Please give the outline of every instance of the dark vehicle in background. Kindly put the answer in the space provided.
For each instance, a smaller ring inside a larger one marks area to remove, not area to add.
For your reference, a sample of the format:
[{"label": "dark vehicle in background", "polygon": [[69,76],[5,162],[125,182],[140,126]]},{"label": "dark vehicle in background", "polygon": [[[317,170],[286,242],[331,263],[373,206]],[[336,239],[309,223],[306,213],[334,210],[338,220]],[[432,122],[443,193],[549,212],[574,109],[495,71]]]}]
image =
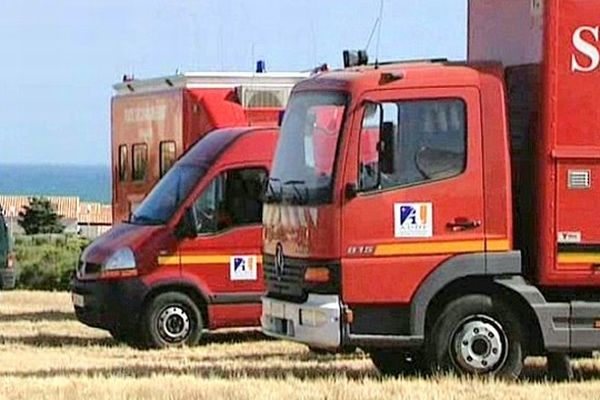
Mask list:
[{"label": "dark vehicle in background", "polygon": [[12,245],[10,237],[3,214],[0,208],[0,289],[14,289],[16,281],[15,263],[14,256],[12,252]]}]

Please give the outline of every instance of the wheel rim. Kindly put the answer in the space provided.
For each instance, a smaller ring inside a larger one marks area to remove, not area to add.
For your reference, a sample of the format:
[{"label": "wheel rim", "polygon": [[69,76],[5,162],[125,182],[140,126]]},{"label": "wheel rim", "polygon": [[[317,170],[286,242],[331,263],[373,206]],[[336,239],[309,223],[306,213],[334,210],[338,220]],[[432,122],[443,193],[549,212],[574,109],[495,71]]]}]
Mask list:
[{"label": "wheel rim", "polygon": [[463,320],[458,326],[451,337],[451,344],[450,349],[452,361],[459,369],[472,374],[481,374],[497,372],[504,364],[506,360],[508,352],[508,341],[507,336],[501,324],[489,316],[481,315],[476,315]]},{"label": "wheel rim", "polygon": [[182,307],[178,305],[172,305],[163,309],[158,316],[157,324],[160,335],[164,340],[170,343],[178,343],[183,341],[188,337],[191,330],[191,320],[186,310]]}]

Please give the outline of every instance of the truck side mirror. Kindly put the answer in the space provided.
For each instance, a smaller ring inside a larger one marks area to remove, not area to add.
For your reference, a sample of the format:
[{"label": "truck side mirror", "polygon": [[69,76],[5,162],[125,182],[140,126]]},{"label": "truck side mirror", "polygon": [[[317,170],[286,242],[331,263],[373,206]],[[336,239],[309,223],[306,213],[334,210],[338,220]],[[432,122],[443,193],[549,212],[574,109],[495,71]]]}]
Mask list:
[{"label": "truck side mirror", "polygon": [[350,200],[354,199],[357,195],[358,193],[358,189],[356,183],[347,183],[344,188],[344,196],[346,200]]},{"label": "truck side mirror", "polygon": [[176,236],[180,238],[194,238],[198,236],[197,229],[197,221],[193,209],[190,207],[186,209],[186,210],[176,228]]},{"label": "truck side mirror", "polygon": [[394,148],[394,138],[395,134],[394,129],[394,123],[390,122],[384,122],[381,126],[379,146],[378,146],[380,169],[380,173],[390,174],[394,174],[394,157],[395,153]]}]

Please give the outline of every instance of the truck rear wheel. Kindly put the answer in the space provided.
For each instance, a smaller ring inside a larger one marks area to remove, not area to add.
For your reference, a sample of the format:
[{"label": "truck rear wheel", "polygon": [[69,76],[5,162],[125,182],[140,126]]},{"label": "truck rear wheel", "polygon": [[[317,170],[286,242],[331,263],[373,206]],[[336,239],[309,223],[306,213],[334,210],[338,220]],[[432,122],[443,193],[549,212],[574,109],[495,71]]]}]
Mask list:
[{"label": "truck rear wheel", "polygon": [[522,330],[518,319],[510,309],[498,299],[485,295],[469,295],[453,301],[445,308],[436,320],[430,331],[427,344],[428,357],[433,370],[452,371],[465,375],[492,376],[512,380],[518,378],[523,368]]},{"label": "truck rear wheel", "polygon": [[146,346],[152,348],[180,347],[184,345],[193,346],[197,344],[201,338],[203,326],[202,318],[200,310],[191,298],[183,293],[173,292],[167,292],[157,295],[147,306],[142,322],[142,328]]},{"label": "truck rear wheel", "polygon": [[383,349],[385,350],[374,350],[370,352],[370,356],[373,363],[380,373],[384,375],[398,376],[403,375],[416,375],[422,373],[424,369],[423,355],[418,352],[412,352],[397,350]]}]

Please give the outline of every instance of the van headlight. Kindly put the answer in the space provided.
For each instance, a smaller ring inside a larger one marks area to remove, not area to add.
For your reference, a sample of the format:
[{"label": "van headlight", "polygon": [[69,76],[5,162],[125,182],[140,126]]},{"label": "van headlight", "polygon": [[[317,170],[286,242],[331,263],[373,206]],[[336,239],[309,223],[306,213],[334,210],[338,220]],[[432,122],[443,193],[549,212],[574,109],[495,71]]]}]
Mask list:
[{"label": "van headlight", "polygon": [[130,269],[136,269],[136,264],[135,257],[133,251],[129,247],[125,247],[120,249],[115,252],[104,262],[103,267],[103,271],[112,271]]}]

